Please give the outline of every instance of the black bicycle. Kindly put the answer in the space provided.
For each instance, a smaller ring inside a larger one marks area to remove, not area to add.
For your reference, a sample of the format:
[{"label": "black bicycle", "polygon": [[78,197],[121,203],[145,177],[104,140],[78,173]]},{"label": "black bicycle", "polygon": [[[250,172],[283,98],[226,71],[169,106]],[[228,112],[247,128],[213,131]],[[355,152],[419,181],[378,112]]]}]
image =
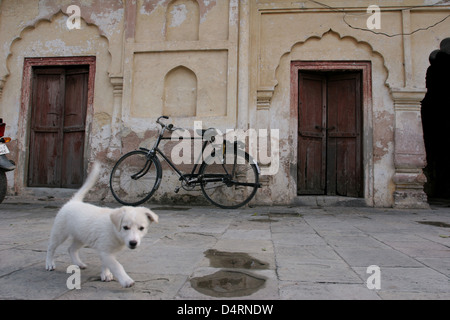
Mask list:
[{"label": "black bicycle", "polygon": [[[223,141],[218,148],[215,129],[202,130],[198,137],[189,137],[190,140],[197,139],[203,139],[202,154],[204,160],[195,164],[190,174],[183,174],[170,159],[159,149],[159,145],[162,140],[171,140],[173,137],[164,137],[166,131],[171,132],[185,129],[175,128],[172,123],[168,125],[160,121],[169,118],[161,115],[156,122],[162,127],[158,137],[152,149],[140,148],[121,157],[115,165],[110,175],[110,188],[116,200],[125,205],[136,206],[148,201],[160,186],[162,177],[162,168],[159,156],[174,170],[179,177],[180,185],[174,189],[177,194],[181,187],[189,192],[199,187],[208,201],[221,208],[228,209],[238,208],[249,203],[261,186],[259,180],[260,168],[239,142],[233,141]],[[205,151],[208,145],[216,147],[207,149],[212,151],[205,157]]]}]

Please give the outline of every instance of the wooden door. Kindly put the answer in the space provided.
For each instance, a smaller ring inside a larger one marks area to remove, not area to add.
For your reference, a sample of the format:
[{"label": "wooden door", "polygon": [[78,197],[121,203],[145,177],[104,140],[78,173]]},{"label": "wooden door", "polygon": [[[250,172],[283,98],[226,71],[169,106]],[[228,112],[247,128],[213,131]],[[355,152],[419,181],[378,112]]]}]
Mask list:
[{"label": "wooden door", "polygon": [[361,131],[361,84],[360,73],[305,73],[299,72],[299,114],[298,149],[298,194],[334,195],[358,197],[362,196]]},{"label": "wooden door", "polygon": [[88,80],[89,73],[87,68],[72,68],[66,70],[65,91],[65,102],[63,128],[62,155],[61,164],[61,187],[66,188],[77,188],[82,185],[84,174],[84,167],[83,163],[84,155],[85,125],[87,108]]},{"label": "wooden door", "polygon": [[87,106],[88,76],[88,67],[66,67],[64,68],[35,68],[33,76],[31,125],[28,182],[29,187],[43,187],[76,188],[81,186],[83,179],[83,157],[85,130],[85,123]]},{"label": "wooden door", "polygon": [[361,126],[361,86],[360,73],[349,73],[351,74],[331,75],[327,77],[327,174],[327,194],[344,196],[357,197],[362,196],[362,179]]},{"label": "wooden door", "polygon": [[299,104],[298,147],[298,194],[325,194],[326,170],[326,136],[324,132],[321,128],[326,127],[326,78],[320,75],[304,73],[300,73],[299,78]]}]

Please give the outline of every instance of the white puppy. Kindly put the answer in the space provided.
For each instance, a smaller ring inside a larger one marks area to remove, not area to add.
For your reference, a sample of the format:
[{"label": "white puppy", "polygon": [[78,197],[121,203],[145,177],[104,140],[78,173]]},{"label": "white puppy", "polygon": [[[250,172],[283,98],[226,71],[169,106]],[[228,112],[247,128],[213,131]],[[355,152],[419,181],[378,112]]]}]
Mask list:
[{"label": "white puppy", "polygon": [[56,248],[70,236],[73,240],[69,252],[72,261],[82,269],[87,267],[80,259],[78,252],[82,247],[90,247],[99,251],[102,263],[101,281],[111,281],[115,276],[123,287],[130,287],[134,285],[134,281],[128,276],[123,267],[116,259],[114,255],[126,245],[131,249],[135,249],[140,243],[142,238],[147,232],[151,222],[158,222],[158,216],[149,209],[142,207],[123,207],[116,209],[98,207],[90,204],[83,203],[83,198],[96,182],[100,171],[100,165],[95,163],[92,170],[85,183],[69,202],[63,206],[56,216],[52,230],[47,253],[46,264],[46,269],[50,271],[55,269],[54,255]]}]

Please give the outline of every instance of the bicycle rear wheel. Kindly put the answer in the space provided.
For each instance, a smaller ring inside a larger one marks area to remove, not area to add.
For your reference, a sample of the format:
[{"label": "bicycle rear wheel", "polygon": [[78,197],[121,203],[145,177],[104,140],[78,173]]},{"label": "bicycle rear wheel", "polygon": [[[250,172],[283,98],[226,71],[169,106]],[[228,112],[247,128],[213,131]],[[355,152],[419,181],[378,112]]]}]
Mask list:
[{"label": "bicycle rear wheel", "polygon": [[202,178],[201,183],[201,189],[204,195],[212,204],[225,209],[235,209],[245,205],[254,197],[259,187],[259,173],[255,164],[250,161],[250,156],[246,153],[238,153],[228,160],[225,156],[221,164],[213,163],[209,161],[205,161],[199,169],[199,174]]},{"label": "bicycle rear wheel", "polygon": [[147,151],[132,151],[119,159],[112,170],[110,178],[110,188],[113,195],[116,200],[123,205],[136,206],[146,202],[154,193],[159,187],[161,181],[162,171],[161,165],[159,161],[156,157],[150,158]]}]

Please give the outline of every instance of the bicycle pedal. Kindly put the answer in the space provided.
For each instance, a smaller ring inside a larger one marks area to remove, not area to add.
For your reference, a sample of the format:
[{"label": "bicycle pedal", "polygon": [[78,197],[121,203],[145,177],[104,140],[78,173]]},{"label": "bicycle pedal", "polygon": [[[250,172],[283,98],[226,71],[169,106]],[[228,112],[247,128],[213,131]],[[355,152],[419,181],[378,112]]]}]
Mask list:
[{"label": "bicycle pedal", "polygon": [[176,194],[180,191],[180,187],[176,187],[174,191]]}]

